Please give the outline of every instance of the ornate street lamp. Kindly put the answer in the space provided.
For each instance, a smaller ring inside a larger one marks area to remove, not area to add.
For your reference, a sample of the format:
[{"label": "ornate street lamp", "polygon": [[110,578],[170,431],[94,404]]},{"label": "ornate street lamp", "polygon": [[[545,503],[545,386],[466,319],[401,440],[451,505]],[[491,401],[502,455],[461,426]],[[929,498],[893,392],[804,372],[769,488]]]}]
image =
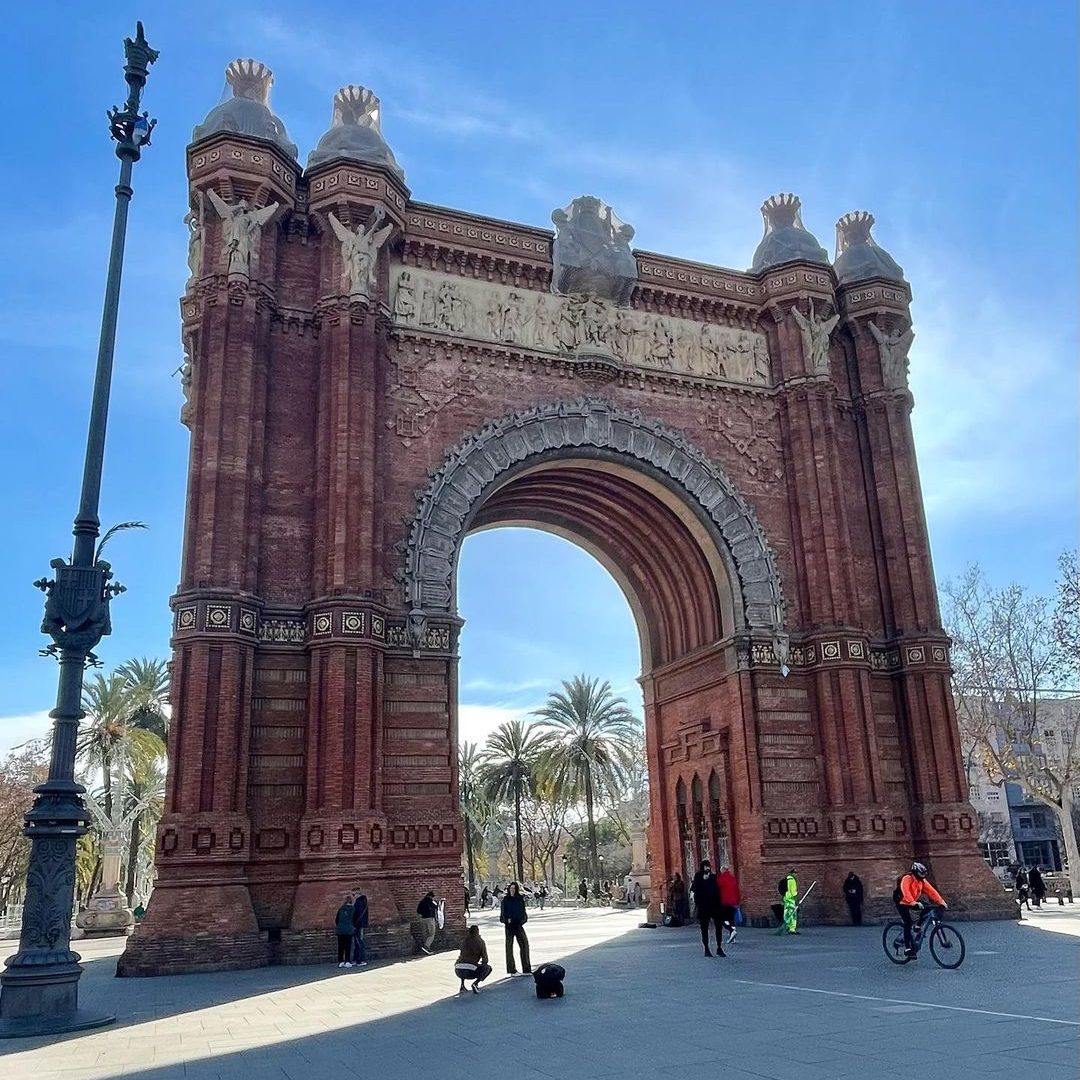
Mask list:
[{"label": "ornate street lamp", "polygon": [[0,978],[0,1037],[18,1037],[65,1032],[108,1024],[116,1017],[78,1009],[79,955],[70,949],[70,927],[74,897],[76,844],[90,824],[82,798],[86,789],[73,778],[85,665],[96,662],[92,649],[111,631],[108,602],[124,588],[113,582],[109,564],[97,558],[96,542],[100,531],[98,512],[119,295],[133,163],[138,160],[156,122],[138,111],[149,68],[159,55],[146,41],[139,22],[135,39],[125,39],[125,78],[129,91],[124,107],[109,110],[109,130],[121,162],[98,355],[79,508],[73,531],[75,539],[71,559],[52,559],[53,579],[34,582],[47,595],[42,631],[54,640],[45,651],[60,661],[49,774],[45,783],[35,788],[36,800],[26,816],[25,834],[31,842],[19,951],[6,961],[6,970]]}]

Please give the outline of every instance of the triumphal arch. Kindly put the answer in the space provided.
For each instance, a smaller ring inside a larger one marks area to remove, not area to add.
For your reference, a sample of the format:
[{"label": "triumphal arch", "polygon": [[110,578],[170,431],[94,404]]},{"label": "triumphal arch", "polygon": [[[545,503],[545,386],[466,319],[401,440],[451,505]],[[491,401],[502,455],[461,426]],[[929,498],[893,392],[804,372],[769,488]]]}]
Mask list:
[{"label": "triumphal arch", "polygon": [[175,596],[169,777],[153,900],[120,965],[124,975],[313,960],[331,956],[333,915],[344,892],[361,886],[370,898],[373,953],[412,951],[411,914],[427,887],[449,896],[448,934],[462,926],[456,765],[457,655],[456,559],[469,531],[513,522],[572,538],[608,568],[625,592],[640,630],[651,805],[649,836],[654,896],[673,872],[691,873],[706,854],[734,862],[752,915],[764,915],[788,867],[818,882],[816,916],[838,915],[841,878],[855,868],[872,896],[887,897],[899,870],[918,855],[958,906],[989,912],[1001,891],[976,854],[977,821],[967,798],[909,416],[910,291],[900,266],[873,240],[868,212],[841,216],[834,259],[803,226],[797,197],[778,194],[763,204],[765,233],[748,271],[727,270],[633,248],[634,230],[596,197],[576,197],[552,214],[553,231],[416,202],[380,128],[378,99],[363,87],[345,87],[334,97],[332,125],[302,167],[284,125],[269,109],[270,72],[256,61],[235,61],[226,72],[232,93],[196,129],[188,152],[190,276],[181,304],[185,405],[191,451],[182,576]]}]

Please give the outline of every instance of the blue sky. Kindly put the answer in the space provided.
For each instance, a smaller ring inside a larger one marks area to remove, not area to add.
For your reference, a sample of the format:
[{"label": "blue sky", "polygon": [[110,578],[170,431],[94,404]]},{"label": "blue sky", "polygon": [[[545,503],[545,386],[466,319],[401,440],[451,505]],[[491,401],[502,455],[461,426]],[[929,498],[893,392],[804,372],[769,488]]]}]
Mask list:
[{"label": "blue sky", "polygon": [[[10,42],[0,83],[9,118],[0,170],[9,206],[0,292],[6,528],[0,540],[6,615],[0,626],[0,750],[40,730],[55,689],[55,665],[36,656],[42,598],[28,584],[69,547],[97,337],[117,163],[107,139],[103,110],[123,98],[121,39],[141,16],[160,55],[144,101],[160,123],[135,180],[102,508],[103,523],[142,518],[152,529],[116,538],[111,557],[129,592],[114,605],[114,634],[99,651],[109,665],[133,654],[166,654],[169,629],[167,599],[177,579],[188,434],[178,423],[178,301],[186,275],[184,145],[222,91],[224,65],[235,56],[255,56],[275,70],[274,106],[305,157],[329,122],[332,94],[346,81],[369,85],[383,100],[383,127],[417,199],[546,226],[551,209],[584,192],[600,195],[637,228],[638,247],[744,268],[761,234],[758,206],[770,193],[793,190],[803,198],[805,223],[831,251],[836,217],[858,207],[877,216],[876,237],[904,266],[915,293],[914,419],[937,572],[943,578],[978,560],[993,579],[1051,588],[1057,552],[1077,542],[1076,9],[1072,2],[834,3],[656,5],[615,3],[342,5],[101,3],[20,5],[4,15]],[[539,702],[550,684],[585,668],[633,695],[639,654],[629,612],[616,586],[588,556],[555,537],[504,529],[470,538],[462,558],[460,607],[466,620],[461,677],[465,735]]]}]

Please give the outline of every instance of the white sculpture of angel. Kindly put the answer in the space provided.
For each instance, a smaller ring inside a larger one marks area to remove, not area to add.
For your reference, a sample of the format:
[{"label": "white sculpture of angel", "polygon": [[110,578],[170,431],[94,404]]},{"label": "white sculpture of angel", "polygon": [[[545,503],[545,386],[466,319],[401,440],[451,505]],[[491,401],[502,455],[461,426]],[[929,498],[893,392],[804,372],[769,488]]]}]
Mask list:
[{"label": "white sculpture of angel", "polygon": [[804,316],[797,307],[792,307],[792,314],[799,327],[803,342],[804,355],[810,366],[810,370],[815,374],[829,374],[828,348],[831,333],[839,321],[838,313],[829,318],[817,318],[815,314],[814,302],[811,297],[809,316]]},{"label": "white sculpture of angel", "polygon": [[914,339],[913,329],[910,325],[905,328],[901,326],[891,331],[883,331],[872,321],[868,321],[868,327],[878,346],[884,382],[885,386],[891,389],[906,387],[909,364],[908,354]]},{"label": "white sculpture of angel", "polygon": [[251,257],[263,225],[271,219],[280,204],[273,202],[262,208],[251,208],[244,198],[233,204],[226,203],[212,188],[207,193],[211,202],[224,224],[223,229],[222,245],[228,274],[240,274],[249,276]]},{"label": "white sculpture of angel", "polygon": [[382,227],[378,227],[386,216],[381,207],[376,207],[367,226],[361,225],[355,231],[347,227],[331,211],[328,216],[332,228],[341,245],[342,267],[342,289],[347,295],[368,297],[376,285],[376,269],[378,253],[395,226],[392,222]]}]

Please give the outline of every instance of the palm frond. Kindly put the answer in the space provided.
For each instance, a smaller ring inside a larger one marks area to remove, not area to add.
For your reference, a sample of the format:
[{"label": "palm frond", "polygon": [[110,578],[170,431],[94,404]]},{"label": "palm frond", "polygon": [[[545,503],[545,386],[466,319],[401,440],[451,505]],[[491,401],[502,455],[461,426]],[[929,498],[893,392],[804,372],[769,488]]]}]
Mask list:
[{"label": "palm frond", "polygon": [[123,531],[134,529],[147,529],[148,527],[144,522],[138,521],[130,521],[117,524],[108,529],[99,543],[94,557],[95,562],[99,560],[105,547],[114,534]]}]

